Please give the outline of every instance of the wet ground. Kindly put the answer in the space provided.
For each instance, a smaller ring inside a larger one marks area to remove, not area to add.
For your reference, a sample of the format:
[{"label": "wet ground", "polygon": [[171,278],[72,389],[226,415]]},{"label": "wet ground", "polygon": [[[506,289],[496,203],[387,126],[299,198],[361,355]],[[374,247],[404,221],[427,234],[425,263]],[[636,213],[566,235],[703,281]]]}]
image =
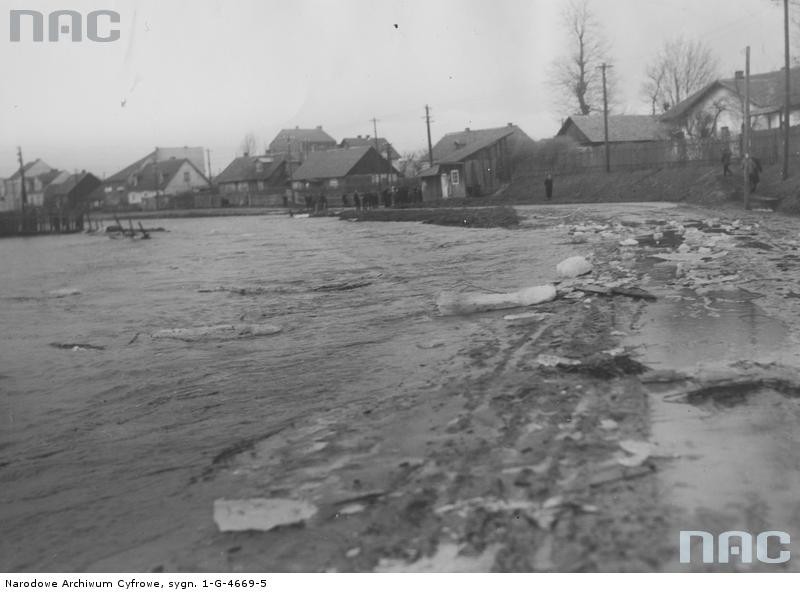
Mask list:
[{"label": "wet ground", "polygon": [[[263,217],[163,221],[170,231],[136,243],[86,235],[2,241],[0,317],[4,333],[0,378],[0,527],[0,567],[4,570],[221,570],[676,570],[678,530],[778,530],[800,534],[800,510],[791,498],[800,470],[793,428],[797,413],[792,387],[797,339],[800,252],[793,221],[761,213],[740,217],[661,204],[583,207],[519,208],[524,224],[515,230],[446,228],[410,223],[351,223],[330,219]],[[441,317],[433,304],[440,291],[509,291],[556,280],[555,264],[576,253],[594,259],[594,271],[577,283],[562,284],[558,300],[529,308],[538,316],[506,320],[509,311]],[[214,500],[301,500],[315,510],[304,522],[265,531],[221,532],[214,520]],[[631,287],[647,290],[656,301],[630,297]],[[622,291],[603,296],[580,283]]]}]

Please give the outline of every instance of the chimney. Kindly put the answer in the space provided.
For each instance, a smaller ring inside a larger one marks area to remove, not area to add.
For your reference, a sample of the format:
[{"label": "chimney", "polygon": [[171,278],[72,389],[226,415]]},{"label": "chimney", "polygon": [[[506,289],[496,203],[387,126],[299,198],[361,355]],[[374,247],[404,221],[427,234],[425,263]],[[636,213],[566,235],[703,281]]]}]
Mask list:
[{"label": "chimney", "polygon": [[740,80],[744,79],[744,73],[742,70],[738,70],[736,71],[735,72],[735,76],[734,76],[736,80]]},{"label": "chimney", "polygon": [[470,128],[468,126],[466,129],[465,127],[465,132],[470,132]]},{"label": "chimney", "polygon": [[321,125],[317,125],[319,126],[316,126],[317,131],[318,130],[322,130],[322,126]]},{"label": "chimney", "polygon": [[359,134],[357,137],[358,139],[362,139],[362,135]]},{"label": "chimney", "polygon": [[508,127],[512,127],[514,126],[513,122],[508,122],[507,125]]}]

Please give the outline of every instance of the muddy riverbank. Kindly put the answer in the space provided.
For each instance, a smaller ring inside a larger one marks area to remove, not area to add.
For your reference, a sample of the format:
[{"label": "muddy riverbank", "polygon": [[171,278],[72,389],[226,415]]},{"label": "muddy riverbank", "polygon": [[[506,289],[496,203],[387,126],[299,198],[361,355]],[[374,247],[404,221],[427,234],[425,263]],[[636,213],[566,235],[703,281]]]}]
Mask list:
[{"label": "muddy riverbank", "polygon": [[[790,442],[794,400],[765,382],[733,399],[681,400],[687,378],[653,382],[654,373],[673,371],[701,377],[699,362],[738,377],[742,360],[793,366],[797,331],[798,237],[788,220],[759,213],[714,222],[712,212],[661,204],[586,207],[517,208],[523,223],[513,230],[269,217],[168,222],[172,232],[131,244],[91,236],[49,237],[34,243],[10,239],[15,265],[2,272],[15,281],[0,288],[10,345],[4,355],[0,475],[4,539],[0,553],[3,570],[257,571],[384,570],[672,570],[677,566],[677,529],[769,528],[799,533],[790,496],[800,463]],[[529,309],[537,315],[505,319],[524,310],[441,317],[434,304],[440,291],[507,291],[556,280],[555,264],[571,255],[584,255],[595,263],[591,275],[560,285],[558,299]],[[221,532],[214,520],[214,500],[290,499],[315,509],[304,522],[265,531]],[[737,463],[726,463],[727,443],[749,450]],[[745,481],[752,463],[760,463],[759,480]],[[51,343],[95,346],[100,349],[51,347]],[[634,298],[636,287],[658,299]],[[192,335],[192,341],[160,336]]]}]

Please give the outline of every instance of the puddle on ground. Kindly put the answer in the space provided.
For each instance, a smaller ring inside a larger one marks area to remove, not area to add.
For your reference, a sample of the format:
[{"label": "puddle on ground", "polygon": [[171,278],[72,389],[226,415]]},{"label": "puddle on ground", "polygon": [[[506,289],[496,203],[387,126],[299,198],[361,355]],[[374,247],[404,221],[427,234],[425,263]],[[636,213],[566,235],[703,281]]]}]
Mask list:
[{"label": "puddle on ground", "polygon": [[[687,567],[678,563],[678,531],[683,530],[702,530],[717,534],[729,530],[743,530],[753,533],[774,530],[789,532],[793,542],[800,537],[800,461],[800,399],[792,399],[769,389],[759,389],[729,400],[709,399],[695,404],[664,397],[667,392],[675,393],[675,384],[653,387],[650,391],[652,438],[661,459],[658,463],[660,494],[664,502],[678,509],[669,531],[674,532],[675,554],[664,570],[683,570]],[[633,327],[620,329],[635,330],[625,345],[638,347],[641,361],[656,370],[676,369],[691,375],[691,370],[704,365],[714,366],[742,360],[766,362],[773,361],[796,367],[792,354],[795,349],[784,325],[766,315],[753,300],[755,296],[742,290],[698,295],[688,292],[662,296],[658,302],[647,305]],[[730,565],[733,570],[780,570],[800,568],[800,551],[793,550],[798,565]],[[690,569],[709,569],[698,561]],[[726,569],[725,565],[716,564],[712,570]]]}]

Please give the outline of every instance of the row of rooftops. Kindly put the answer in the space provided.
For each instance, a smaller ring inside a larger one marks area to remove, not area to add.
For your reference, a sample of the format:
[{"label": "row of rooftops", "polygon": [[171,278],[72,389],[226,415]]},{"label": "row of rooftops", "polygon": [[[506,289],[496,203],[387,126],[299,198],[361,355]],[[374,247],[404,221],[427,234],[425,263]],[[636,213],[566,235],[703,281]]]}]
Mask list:
[{"label": "row of rooftops", "polygon": [[[214,180],[218,183],[270,180],[285,162],[298,165],[291,176],[295,179],[334,176],[362,158],[370,149],[375,149],[376,139],[368,135],[345,138],[339,143],[320,126],[312,128],[286,128],[281,130],[269,145],[268,153],[264,155],[244,155],[233,160]],[[744,82],[739,77],[715,80],[658,116],[642,115],[609,115],[609,141],[614,142],[638,142],[669,139],[676,125],[713,92],[723,88],[736,95],[743,95]],[[175,153],[167,158],[159,158],[159,151],[165,151],[165,155],[182,149],[158,149],[105,179],[106,183],[128,183],[134,173],[138,178],[137,188],[143,191],[162,189],[187,161],[204,176],[203,149],[183,147],[183,151],[195,151],[194,155]],[[510,123],[503,127],[447,133],[433,146],[433,160],[437,165],[461,162],[476,152],[518,131],[524,134],[516,125]],[[751,115],[778,113],[784,106],[784,70],[750,75]],[[564,135],[573,127],[589,143],[604,142],[604,124],[601,115],[573,115],[566,119],[557,135]],[[790,107],[800,107],[800,67],[791,69]],[[389,152],[392,161],[400,156],[386,139],[378,137],[377,150],[383,158]],[[37,176],[45,186],[51,184],[60,171],[50,170]],[[17,170],[8,180],[14,181],[21,174]],[[26,164],[29,168],[37,161]]]}]

